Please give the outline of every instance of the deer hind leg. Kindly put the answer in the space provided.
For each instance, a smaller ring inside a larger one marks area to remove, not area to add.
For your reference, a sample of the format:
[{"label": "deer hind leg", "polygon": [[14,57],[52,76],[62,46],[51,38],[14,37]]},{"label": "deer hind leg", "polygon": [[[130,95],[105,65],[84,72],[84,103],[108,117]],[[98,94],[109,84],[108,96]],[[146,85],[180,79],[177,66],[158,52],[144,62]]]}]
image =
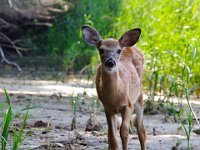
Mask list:
[{"label": "deer hind leg", "polygon": [[134,125],[137,129],[139,139],[141,147],[142,150],[146,150],[146,129],[144,125],[143,116],[143,96],[141,95],[138,100],[134,105],[136,114],[136,118],[135,116],[133,123],[134,121]]},{"label": "deer hind leg", "polygon": [[116,137],[117,129],[117,124],[116,115],[112,114],[111,114],[108,112],[106,112],[106,116],[108,125],[108,141],[109,145],[108,149],[111,150],[118,150],[118,146]]},{"label": "deer hind leg", "polygon": [[122,120],[120,130],[120,138],[121,136],[123,150],[127,150],[128,148],[128,141],[129,131],[130,117],[132,112],[132,108],[127,106],[125,106],[122,111],[121,113],[122,117]]}]

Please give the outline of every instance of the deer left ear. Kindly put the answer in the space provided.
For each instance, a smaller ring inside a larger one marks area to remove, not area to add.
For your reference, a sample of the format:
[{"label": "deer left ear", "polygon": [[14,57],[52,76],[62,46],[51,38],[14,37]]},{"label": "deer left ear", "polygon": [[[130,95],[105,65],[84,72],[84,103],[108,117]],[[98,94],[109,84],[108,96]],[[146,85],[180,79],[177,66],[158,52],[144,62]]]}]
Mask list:
[{"label": "deer left ear", "polygon": [[85,25],[83,27],[82,25],[82,30],[83,36],[85,40],[89,45],[94,46],[98,46],[98,45],[101,41],[102,39],[100,35],[97,30],[89,26]]},{"label": "deer left ear", "polygon": [[130,47],[134,45],[138,40],[140,36],[141,32],[141,29],[140,28],[137,28],[130,30],[124,33],[124,34],[119,40],[120,45],[123,47]]}]

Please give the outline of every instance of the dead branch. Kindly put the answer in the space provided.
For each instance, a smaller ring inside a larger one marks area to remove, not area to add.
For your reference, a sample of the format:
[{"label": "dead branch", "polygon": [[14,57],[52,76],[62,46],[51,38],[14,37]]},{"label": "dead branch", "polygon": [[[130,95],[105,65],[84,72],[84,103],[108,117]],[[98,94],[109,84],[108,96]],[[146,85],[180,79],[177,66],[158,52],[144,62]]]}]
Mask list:
[{"label": "dead branch", "polygon": [[45,29],[47,29],[52,26],[53,21],[59,17],[61,17],[65,14],[68,9],[64,9],[66,5],[66,8],[72,7],[70,3],[65,1],[60,1],[54,0],[50,2],[48,1],[44,3],[41,2],[41,0],[38,0],[37,4],[30,4],[29,8],[25,7],[23,7],[23,0],[22,2],[13,0],[7,0],[7,2],[3,3],[2,8],[1,10],[0,8],[0,55],[2,59],[2,62],[6,62],[8,64],[15,66],[20,71],[22,70],[21,69],[17,63],[9,61],[6,57],[4,52],[6,51],[6,54],[9,55],[9,53],[7,53],[10,49],[14,49],[19,56],[21,57],[22,55],[21,51],[27,51],[31,49],[27,47],[26,32],[30,29],[40,31],[45,31]]},{"label": "dead branch", "polygon": [[86,66],[82,68],[79,72],[79,76],[81,76],[89,67],[90,66]]},{"label": "dead branch", "polygon": [[13,5],[12,0],[8,0],[9,5],[12,9]]},{"label": "dead branch", "polygon": [[45,5],[40,1],[42,0],[38,0],[39,3],[41,7],[48,7],[52,5]]},{"label": "dead branch", "polygon": [[6,21],[4,19],[0,18],[0,22],[1,22],[6,25],[8,25],[10,24]]},{"label": "dead branch", "polygon": [[19,70],[17,71],[22,71],[22,70],[18,64],[14,62],[9,61],[5,56],[5,55],[1,46],[0,47],[0,53],[2,58],[1,62],[4,62],[10,65],[16,66],[15,67]]},{"label": "dead branch", "polygon": [[0,18],[0,23],[2,23],[3,25],[0,24],[0,29],[11,28],[16,28],[18,27],[14,24],[8,22],[2,18]]},{"label": "dead branch", "polygon": [[3,38],[4,36],[5,41],[6,39],[8,43],[9,42],[13,47],[21,58],[22,55],[20,51],[19,52],[18,46],[15,45],[9,37],[4,34],[0,32],[0,34]]},{"label": "dead branch", "polygon": [[44,26],[51,27],[52,25],[52,23],[42,22],[34,22],[30,23],[27,23],[22,26]]},{"label": "dead branch", "polygon": [[50,15],[44,15],[35,13],[29,10],[22,9],[16,8],[14,9],[15,13],[17,13],[19,17],[29,21],[33,21],[37,20],[39,22],[46,22],[44,21],[48,22],[53,21],[54,17]]},{"label": "dead branch", "polygon": [[[16,46],[18,49],[18,50],[23,51],[27,51],[31,49],[28,48]],[[13,46],[6,44],[1,44],[1,46],[11,48],[13,49]]]}]

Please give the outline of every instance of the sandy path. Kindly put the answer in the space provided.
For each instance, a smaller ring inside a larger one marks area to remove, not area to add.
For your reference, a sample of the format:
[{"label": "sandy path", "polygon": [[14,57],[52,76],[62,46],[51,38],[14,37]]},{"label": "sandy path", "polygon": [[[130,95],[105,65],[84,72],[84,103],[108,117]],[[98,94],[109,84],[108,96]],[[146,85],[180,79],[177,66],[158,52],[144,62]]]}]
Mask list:
[{"label": "sandy path", "polygon": [[[90,150],[98,149],[102,150],[107,149],[107,127],[105,117],[103,112],[97,112],[97,119],[101,122],[103,129],[98,132],[84,132],[86,124],[92,111],[90,101],[92,99],[96,99],[95,90],[93,87],[92,82],[88,82],[83,80],[74,80],[64,83],[57,81],[31,80],[22,80],[10,78],[0,78],[0,102],[5,103],[5,98],[1,90],[4,86],[7,89],[11,96],[11,100],[13,107],[14,113],[19,114],[26,112],[19,111],[22,109],[28,104],[30,99],[32,101],[31,105],[35,107],[29,111],[29,115],[28,124],[26,129],[26,133],[30,132],[30,134],[22,144],[20,149],[48,149],[48,146],[54,149],[70,149],[77,150],[81,149]],[[147,138],[147,150],[170,150],[179,140],[180,144],[179,149],[185,149],[187,143],[183,131],[178,129],[181,125],[173,122],[172,116],[167,122],[164,115],[145,115],[145,121],[148,135]],[[70,131],[71,123],[73,115],[71,106],[72,96],[83,95],[85,92],[87,96],[85,102],[86,103],[80,103],[77,113],[77,129],[73,131]],[[129,149],[140,149],[137,136],[135,133],[130,135],[129,145]],[[191,145],[194,150],[198,150],[200,146],[200,136],[192,132],[191,141]],[[42,121],[49,124],[49,126],[41,128],[37,127],[33,127],[33,124],[38,121]],[[13,120],[12,124],[20,124],[22,120],[18,117]],[[194,100],[193,103],[197,104],[196,108],[200,110],[199,101]],[[153,135],[153,128],[155,131],[156,135]],[[197,126],[193,127],[197,129]]]}]

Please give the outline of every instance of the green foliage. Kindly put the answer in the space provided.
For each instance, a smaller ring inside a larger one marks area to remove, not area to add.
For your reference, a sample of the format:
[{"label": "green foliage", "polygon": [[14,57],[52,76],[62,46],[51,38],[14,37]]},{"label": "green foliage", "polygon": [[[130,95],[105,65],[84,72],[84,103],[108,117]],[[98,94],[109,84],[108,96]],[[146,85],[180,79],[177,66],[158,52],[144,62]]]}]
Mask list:
[{"label": "green foliage", "polygon": [[191,49],[188,47],[184,57],[182,57],[176,53],[174,52],[170,52],[174,55],[173,56],[177,57],[180,62],[181,65],[180,70],[181,68],[181,75],[176,78],[179,78],[180,82],[179,81],[180,88],[182,88],[185,98],[187,101],[189,109],[189,112],[186,112],[187,116],[187,120],[188,122],[187,127],[184,123],[182,118],[180,116],[182,126],[183,126],[187,139],[187,149],[191,149],[190,146],[190,135],[194,124],[193,117],[195,118],[197,123],[199,126],[200,128],[200,125],[195,113],[190,102],[190,97],[191,91],[193,87],[193,84],[191,84],[191,75],[194,68],[193,69],[195,62],[196,64],[197,58],[197,50],[195,47]]},{"label": "green foliage", "polygon": [[[142,50],[145,55],[145,70],[144,81],[144,87],[151,89],[151,96],[157,93],[157,91],[165,93],[166,89],[173,90],[173,94],[180,95],[184,91],[177,92],[175,88],[170,89],[168,85],[173,83],[176,84],[175,80],[181,78],[177,78],[182,74],[181,68],[183,64],[179,61],[178,55],[184,59],[187,57],[187,65],[193,66],[193,70],[191,73],[191,80],[190,84],[200,83],[200,67],[200,55],[198,54],[200,27],[200,1],[192,0],[179,0],[175,1],[165,0],[155,0],[149,1],[143,0],[139,1],[127,0],[107,0],[103,1],[99,0],[95,1],[91,0],[75,0],[71,2],[71,8],[67,13],[65,17],[59,18],[47,32],[39,37],[33,37],[39,43],[35,45],[35,49],[38,49],[37,54],[43,54],[51,58],[46,62],[54,66],[61,66],[60,68],[76,72],[87,66],[87,73],[93,76],[93,71],[99,62],[99,58],[95,48],[87,45],[83,40],[81,30],[81,25],[88,24],[94,26],[104,38],[111,37],[118,38],[127,30],[137,27],[142,28],[142,34],[140,40],[137,44]],[[56,61],[57,55],[61,62],[59,65]],[[193,64],[193,58],[195,55],[197,61]],[[169,55],[169,51],[177,53],[173,55]],[[33,35],[39,31],[32,31]],[[195,52],[192,55],[189,51]]]},{"label": "green foliage", "polygon": [[64,18],[55,22],[53,26],[48,33],[48,43],[47,47],[48,51],[48,54],[53,55],[51,56],[59,55],[63,56],[63,64],[67,69],[78,70],[82,69],[85,66],[91,63],[96,64],[98,58],[93,56],[97,55],[94,47],[87,46],[84,42],[82,38],[81,29],[82,25],[87,24],[92,25],[99,29],[102,35],[106,36],[113,35],[111,32],[112,27],[118,12],[119,4],[119,0],[117,4],[116,1],[112,0],[111,1],[107,0],[103,1],[83,0],[79,1],[77,0],[72,2],[73,6]]},{"label": "green foliage", "polygon": [[[90,69],[94,69],[99,62],[99,59],[94,47],[89,46],[83,41],[81,31],[81,25],[88,24],[94,26],[100,33],[104,37],[112,37],[119,38],[125,31],[139,26],[142,30],[142,35],[137,45],[144,51],[146,63],[144,80],[149,81],[152,76],[156,71],[158,74],[157,78],[158,85],[155,90],[165,88],[164,85],[159,85],[159,80],[163,75],[165,79],[164,83],[175,77],[170,75],[175,72],[177,76],[181,74],[181,70],[179,69],[181,65],[177,58],[173,57],[172,55],[168,55],[168,51],[170,50],[175,52],[182,57],[186,56],[187,52],[194,48],[198,49],[200,30],[200,10],[198,9],[200,6],[200,1],[192,0],[179,0],[175,1],[165,0],[155,0],[149,1],[143,0],[139,1],[125,0],[107,0],[103,1],[99,0],[95,1],[91,0],[75,0],[71,2],[71,8],[65,17],[59,18],[48,31],[38,37],[34,37],[33,43],[37,41],[34,49],[38,49],[36,54],[42,54],[50,57],[48,63],[55,65],[57,56],[62,63],[58,65],[67,70],[78,71],[86,66]],[[192,83],[200,82],[199,68],[200,64],[200,56],[196,54],[197,60],[194,66],[192,77]],[[37,31],[32,31],[33,36]],[[191,59],[186,63],[192,63]],[[148,87],[150,83],[146,82]],[[191,54],[189,58],[193,58]]]},{"label": "green foliage", "polygon": [[[176,1],[164,0],[158,0],[148,1],[144,0],[138,1],[126,0],[122,0],[122,5],[119,16],[115,25],[115,31],[119,36],[128,29],[136,27],[140,27],[142,30],[142,35],[138,44],[139,46],[145,54],[146,58],[146,69],[145,80],[148,80],[149,76],[152,72],[159,71],[159,75],[169,75],[175,72],[177,77],[181,72],[180,68],[182,64],[175,58],[166,54],[166,51],[170,50],[175,52],[182,57],[188,57],[187,53],[195,48],[198,49],[198,45],[196,44],[200,42],[199,36],[200,32],[200,24],[198,23],[200,20],[200,10],[198,9],[200,6],[200,2],[193,0],[180,0]],[[198,61],[193,65],[195,66],[194,71],[192,75],[195,78],[199,77],[200,68],[197,66],[200,66],[200,56],[196,55]],[[188,63],[192,64],[192,55],[189,55]],[[196,78],[191,80],[197,80]]]}]

